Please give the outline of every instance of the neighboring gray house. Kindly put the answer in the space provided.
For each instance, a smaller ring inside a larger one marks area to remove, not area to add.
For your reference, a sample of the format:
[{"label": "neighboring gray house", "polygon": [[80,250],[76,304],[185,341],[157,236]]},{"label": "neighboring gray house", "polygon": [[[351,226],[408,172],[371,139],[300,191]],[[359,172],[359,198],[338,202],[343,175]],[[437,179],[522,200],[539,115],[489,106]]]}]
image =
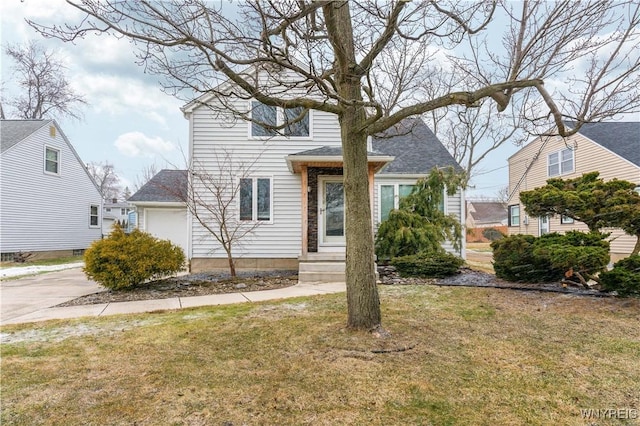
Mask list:
[{"label": "neighboring gray house", "polygon": [[30,252],[39,257],[56,257],[82,253],[93,241],[102,238],[102,199],[98,188],[74,148],[54,120],[0,120],[1,153],[0,158],[0,249],[3,260],[11,260],[16,252]]},{"label": "neighboring gray house", "polygon": [[135,207],[137,215],[137,227],[161,239],[168,239],[183,249],[185,254],[189,253],[189,228],[187,220],[187,210],[184,202],[187,192],[187,170],[171,170],[163,169],[158,173],[127,200],[129,204]]}]

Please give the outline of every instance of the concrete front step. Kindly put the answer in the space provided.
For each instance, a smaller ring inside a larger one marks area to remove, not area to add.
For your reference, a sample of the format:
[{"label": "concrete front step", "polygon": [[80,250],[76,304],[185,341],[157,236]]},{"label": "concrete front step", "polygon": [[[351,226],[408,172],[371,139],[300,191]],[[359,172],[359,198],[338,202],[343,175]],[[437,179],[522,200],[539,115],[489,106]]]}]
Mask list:
[{"label": "concrete front step", "polygon": [[345,265],[344,261],[326,262],[328,261],[314,261],[308,262],[300,262],[298,275],[299,283],[320,283],[345,282]]}]

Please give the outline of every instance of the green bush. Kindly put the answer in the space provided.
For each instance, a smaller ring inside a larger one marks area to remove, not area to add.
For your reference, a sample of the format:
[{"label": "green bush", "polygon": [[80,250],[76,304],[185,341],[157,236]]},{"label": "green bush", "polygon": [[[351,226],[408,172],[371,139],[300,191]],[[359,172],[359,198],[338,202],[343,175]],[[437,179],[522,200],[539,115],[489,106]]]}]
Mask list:
[{"label": "green bush", "polygon": [[84,255],[85,266],[84,271],[87,277],[110,289],[115,290],[133,288],[150,279],[156,279],[181,271],[185,262],[185,257],[182,249],[166,240],[160,240],[147,233],[135,230],[129,234],[125,233],[117,224],[107,238],[94,242],[86,251]]},{"label": "green bush", "polygon": [[459,268],[465,262],[461,258],[446,252],[433,252],[435,253],[411,255],[396,257],[391,260],[391,265],[395,267],[399,274],[404,277],[439,278],[452,275],[458,272]]},{"label": "green bush", "polygon": [[494,269],[498,277],[509,281],[524,282],[545,282],[558,281],[564,278],[566,272],[571,270],[578,273],[586,280],[605,269],[609,259],[609,244],[605,239],[607,234],[571,231],[564,235],[556,233],[547,234],[537,238],[527,235],[513,235],[492,243],[494,262]]},{"label": "green bush", "polygon": [[632,255],[615,263],[613,269],[600,274],[600,279],[603,290],[610,291],[615,291],[622,296],[640,296],[640,255]]},{"label": "green bush", "polygon": [[497,277],[510,281],[517,282],[546,282],[550,281],[563,272],[552,270],[550,263],[533,255],[533,249],[536,238],[530,235],[517,234],[492,242],[494,269]]}]

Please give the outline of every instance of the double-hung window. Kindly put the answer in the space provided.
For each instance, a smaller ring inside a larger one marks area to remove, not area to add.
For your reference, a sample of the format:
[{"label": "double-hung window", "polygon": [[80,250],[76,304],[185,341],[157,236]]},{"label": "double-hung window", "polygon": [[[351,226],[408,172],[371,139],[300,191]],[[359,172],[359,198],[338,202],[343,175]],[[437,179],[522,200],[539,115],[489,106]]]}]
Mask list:
[{"label": "double-hung window", "polygon": [[45,147],[44,171],[50,174],[54,174],[58,175],[60,172],[60,150],[49,147]]},{"label": "double-hung window", "polygon": [[573,149],[567,148],[560,151],[555,152],[548,155],[548,176],[551,177],[572,173],[574,170],[574,154]]},{"label": "double-hung window", "polygon": [[[300,107],[283,109],[278,107],[265,105],[258,101],[252,101],[251,106],[251,137],[272,137],[281,134],[288,137],[308,137],[310,133],[309,113],[302,115],[304,110]],[[280,131],[274,128],[284,126]]]},{"label": "double-hung window", "polygon": [[89,219],[89,223],[90,227],[98,227],[99,225],[99,206],[97,205],[90,205]]},{"label": "double-hung window", "polygon": [[240,220],[245,221],[271,221],[272,199],[271,195],[272,191],[271,182],[271,178],[240,178],[240,198],[239,202]]},{"label": "double-hung window", "polygon": [[509,205],[508,208],[509,215],[508,216],[508,225],[511,226],[519,226],[520,224],[520,206],[518,205]]}]

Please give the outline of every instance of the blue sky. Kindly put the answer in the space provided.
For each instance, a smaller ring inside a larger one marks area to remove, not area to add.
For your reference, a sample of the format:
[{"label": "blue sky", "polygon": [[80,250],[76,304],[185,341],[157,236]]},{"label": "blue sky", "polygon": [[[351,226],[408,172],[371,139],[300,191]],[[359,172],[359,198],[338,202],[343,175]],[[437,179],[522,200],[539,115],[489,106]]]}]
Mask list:
[{"label": "blue sky", "polygon": [[[160,169],[184,165],[183,153],[188,151],[188,123],[179,109],[185,102],[162,92],[155,76],[144,73],[143,68],[136,64],[130,42],[109,37],[90,37],[73,44],[42,38],[23,21],[27,18],[43,23],[60,23],[74,18],[78,12],[60,0],[4,0],[0,5],[2,48],[7,44],[24,44],[30,40],[38,40],[45,48],[56,50],[67,67],[67,77],[76,91],[84,96],[88,103],[84,108],[82,121],[56,118],[84,162],[108,162],[113,164],[124,186],[128,186],[132,191],[144,168],[154,164]],[[479,166],[477,176],[471,181],[468,196],[494,196],[499,189],[508,184],[507,158],[518,150],[512,144],[506,144],[494,152]],[[3,52],[0,64],[3,83],[11,80],[10,63]],[[15,89],[5,84],[3,97],[10,97]]]}]

